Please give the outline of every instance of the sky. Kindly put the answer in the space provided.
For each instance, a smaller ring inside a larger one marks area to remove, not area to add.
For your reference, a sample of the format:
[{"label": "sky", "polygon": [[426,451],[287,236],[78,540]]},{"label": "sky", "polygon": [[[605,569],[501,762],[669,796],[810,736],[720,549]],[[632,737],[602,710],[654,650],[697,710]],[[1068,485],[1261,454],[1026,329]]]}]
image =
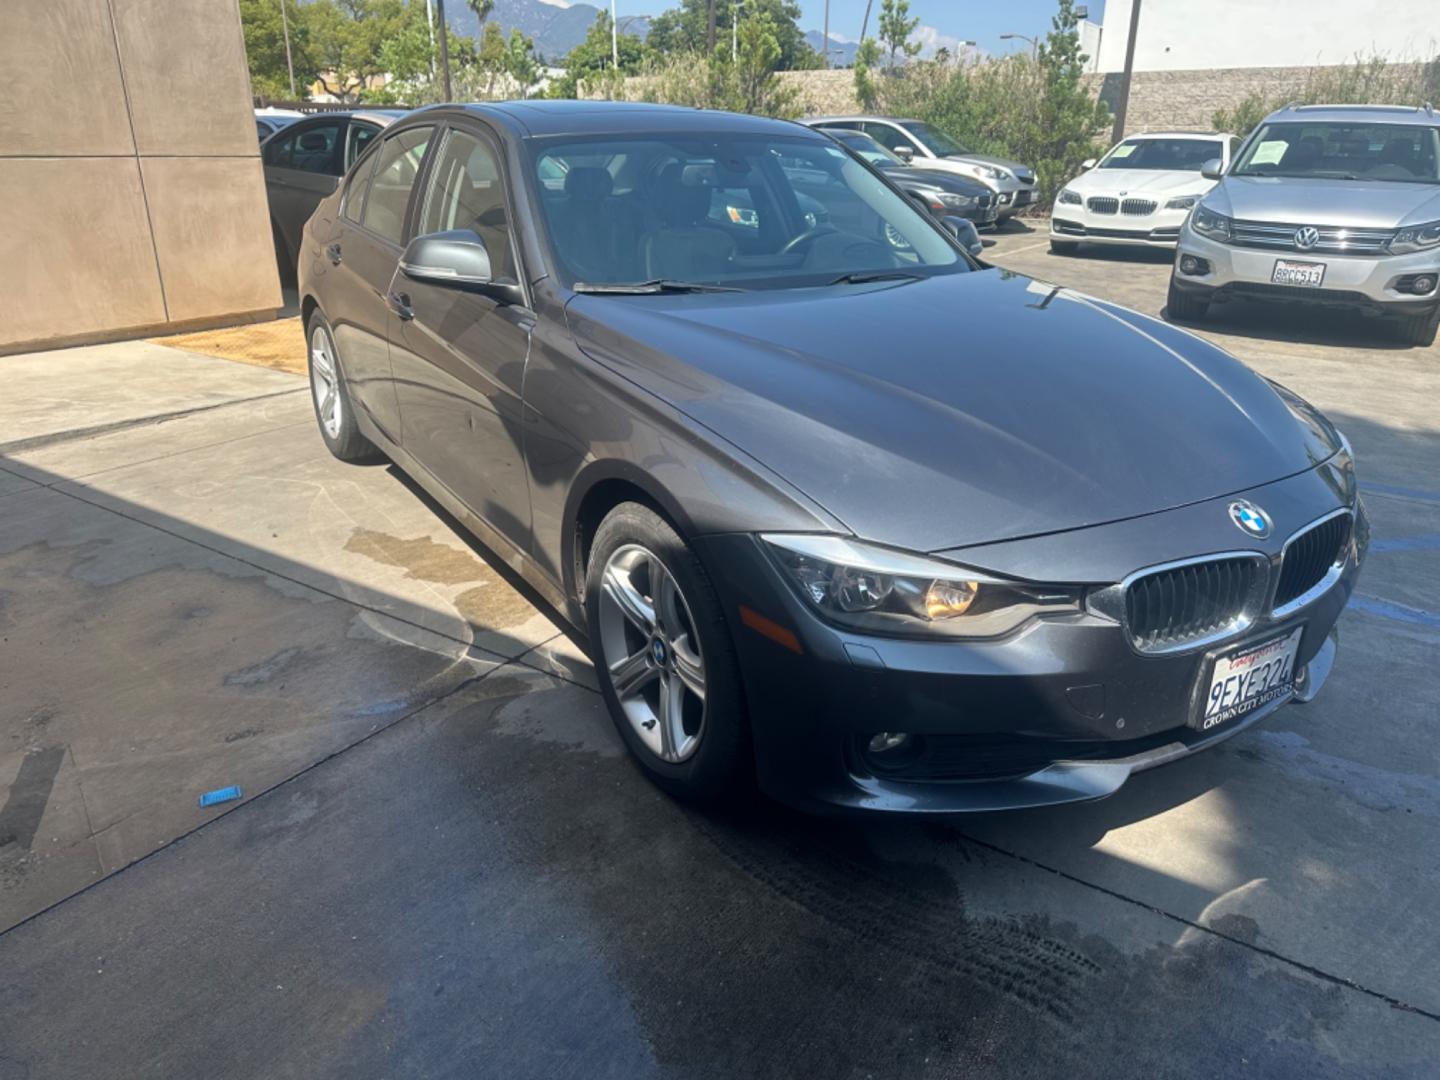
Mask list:
[{"label": "sky", "polygon": [[[1025,41],[1001,41],[1000,34],[1009,32],[1040,38],[1050,29],[1050,20],[1057,8],[1056,0],[910,0],[911,17],[919,16],[923,25],[950,39],[975,41],[984,52],[997,55],[1030,47]],[[830,0],[830,24],[832,36],[858,40],[867,0]],[[665,0],[616,0],[619,14],[654,14],[673,5]],[[824,15],[824,0],[799,0],[804,13],[800,22],[802,30],[821,29]],[[1084,0],[1089,8],[1091,18],[1100,21],[1103,14],[1104,0]],[[873,35],[881,0],[874,0],[869,32]],[[605,0],[588,0],[599,5]]]}]

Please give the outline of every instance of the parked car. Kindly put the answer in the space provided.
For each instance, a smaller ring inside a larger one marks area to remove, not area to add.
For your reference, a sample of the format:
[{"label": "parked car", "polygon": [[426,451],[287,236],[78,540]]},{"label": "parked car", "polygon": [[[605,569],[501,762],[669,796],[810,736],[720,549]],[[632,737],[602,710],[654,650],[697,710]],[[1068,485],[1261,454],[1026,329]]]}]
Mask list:
[{"label": "parked car", "polygon": [[1036,200],[1036,177],[1033,168],[995,156],[976,153],[926,122],[875,116],[837,116],[811,118],[804,121],[810,127],[862,131],[904,160],[916,162],[925,168],[954,173],[979,180],[996,193],[1000,221],[1005,220]]},{"label": "parked car", "polygon": [[254,114],[258,140],[263,143],[265,139],[282,128],[302,118],[306,114],[293,110],[287,110],[268,107],[263,109],[255,109]]},{"label": "parked car", "polygon": [[923,200],[929,210],[938,217],[957,216],[970,221],[978,227],[992,227],[998,219],[999,209],[995,194],[983,183],[955,173],[922,168],[906,162],[864,133],[848,129],[826,129],[822,130],[878,169],[903,190]]},{"label": "parked car", "polygon": [[1201,175],[1206,162],[1218,159],[1227,168],[1239,138],[1225,133],[1179,133],[1136,134],[1119,142],[1097,162],[1091,159],[1082,164],[1083,172],[1060,191],[1051,215],[1050,250],[1064,254],[1076,251],[1081,241],[1102,245],[1132,245],[1174,248],[1187,213],[1216,182]]},{"label": "parked car", "polygon": [[302,226],[322,200],[334,192],[340,178],[381,130],[405,113],[400,110],[369,110],[363,111],[322,113],[289,123],[262,143],[261,154],[276,253],[283,281],[294,280]]},{"label": "parked car", "polygon": [[[392,125],[306,224],[298,270],[319,435],[342,461],[392,460],[517,571],[586,639],[606,706],[639,767],[663,789],[698,800],[723,796],[757,778],[763,789],[809,809],[984,811],[1091,799],[1114,792],[1131,773],[1208,747],[1322,687],[1336,652],[1331,631],[1352,590],[1369,535],[1348,444],[1318,411],[1217,348],[1165,323],[1013,273],[978,268],[940,224],[827,137],[781,121],[717,112],[610,102],[534,101],[421,109]],[[836,179],[816,189],[828,221],[812,224],[791,179],[802,168]],[[755,222],[711,216],[743,191]]]},{"label": "parked car", "polygon": [[1218,159],[1207,164],[1204,175],[1220,182],[1196,205],[1181,231],[1169,289],[1168,312],[1174,319],[1202,319],[1211,305],[1236,298],[1349,307],[1367,314],[1393,316],[1402,341],[1422,346],[1434,343],[1440,321],[1440,119],[1431,106],[1292,106],[1271,113],[1250,136],[1227,171]]}]

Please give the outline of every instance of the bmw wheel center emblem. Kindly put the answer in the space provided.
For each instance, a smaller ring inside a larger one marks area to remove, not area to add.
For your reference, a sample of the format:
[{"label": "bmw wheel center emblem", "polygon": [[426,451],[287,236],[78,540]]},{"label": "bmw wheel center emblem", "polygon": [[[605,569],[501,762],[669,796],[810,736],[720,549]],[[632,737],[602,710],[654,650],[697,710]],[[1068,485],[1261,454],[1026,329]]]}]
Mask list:
[{"label": "bmw wheel center emblem", "polygon": [[1265,511],[1255,504],[1247,500],[1241,499],[1230,503],[1228,509],[1231,520],[1244,532],[1257,539],[1266,539],[1272,531],[1272,523]]}]

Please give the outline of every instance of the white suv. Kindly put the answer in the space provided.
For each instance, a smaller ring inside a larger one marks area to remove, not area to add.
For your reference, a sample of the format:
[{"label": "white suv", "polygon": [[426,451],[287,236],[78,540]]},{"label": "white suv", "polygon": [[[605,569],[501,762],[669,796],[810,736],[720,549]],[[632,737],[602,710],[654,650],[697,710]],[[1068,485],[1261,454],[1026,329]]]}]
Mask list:
[{"label": "white suv", "polygon": [[1093,158],[1082,165],[1085,171],[1061,190],[1051,213],[1050,249],[1061,254],[1073,253],[1082,241],[1090,244],[1175,247],[1183,223],[1190,210],[1217,182],[1202,175],[1204,164],[1217,158],[1226,167],[1239,139],[1223,133],[1174,133],[1137,134],[1121,141],[1097,162]]},{"label": "white suv", "polygon": [[1396,316],[1401,338],[1411,344],[1432,345],[1440,325],[1440,118],[1430,106],[1291,106],[1269,115],[1246,141],[1227,172],[1218,161],[1208,163],[1206,174],[1222,180],[1195,206],[1181,231],[1169,290],[1168,313],[1178,319],[1199,319],[1212,304],[1238,298],[1348,306],[1370,314]]}]

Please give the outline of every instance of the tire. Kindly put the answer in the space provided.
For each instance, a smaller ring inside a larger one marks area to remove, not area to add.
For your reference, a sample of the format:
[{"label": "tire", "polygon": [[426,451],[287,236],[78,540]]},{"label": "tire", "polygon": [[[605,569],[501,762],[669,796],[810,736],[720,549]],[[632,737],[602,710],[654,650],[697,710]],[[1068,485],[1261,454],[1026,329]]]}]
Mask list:
[{"label": "tire", "polygon": [[[705,568],[673,527],[649,507],[628,501],[613,508],[597,529],[586,573],[585,606],[591,651],[603,697],[621,737],[648,778],[667,793],[687,801],[710,804],[732,800],[748,791],[754,780],[749,735],[738,662],[720,604]],[[695,694],[696,670],[704,698]]]},{"label": "tire", "polygon": [[1073,255],[1078,251],[1079,245],[1077,242],[1069,241],[1062,241],[1050,239],[1050,250],[1053,254],[1065,256]]},{"label": "tire", "polygon": [[307,368],[310,383],[312,404],[322,438],[333,456],[342,461],[354,464],[376,464],[386,460],[385,456],[359,429],[333,334],[327,321],[317,308],[307,322],[307,341],[309,345]]},{"label": "tire", "polygon": [[1171,321],[1198,321],[1204,318],[1209,308],[1209,301],[1189,295],[1176,288],[1172,277],[1167,296],[1166,310]]},{"label": "tire", "polygon": [[1402,342],[1413,346],[1428,347],[1435,343],[1440,324],[1440,305],[1426,314],[1398,316],[1396,330],[1398,339]]}]

